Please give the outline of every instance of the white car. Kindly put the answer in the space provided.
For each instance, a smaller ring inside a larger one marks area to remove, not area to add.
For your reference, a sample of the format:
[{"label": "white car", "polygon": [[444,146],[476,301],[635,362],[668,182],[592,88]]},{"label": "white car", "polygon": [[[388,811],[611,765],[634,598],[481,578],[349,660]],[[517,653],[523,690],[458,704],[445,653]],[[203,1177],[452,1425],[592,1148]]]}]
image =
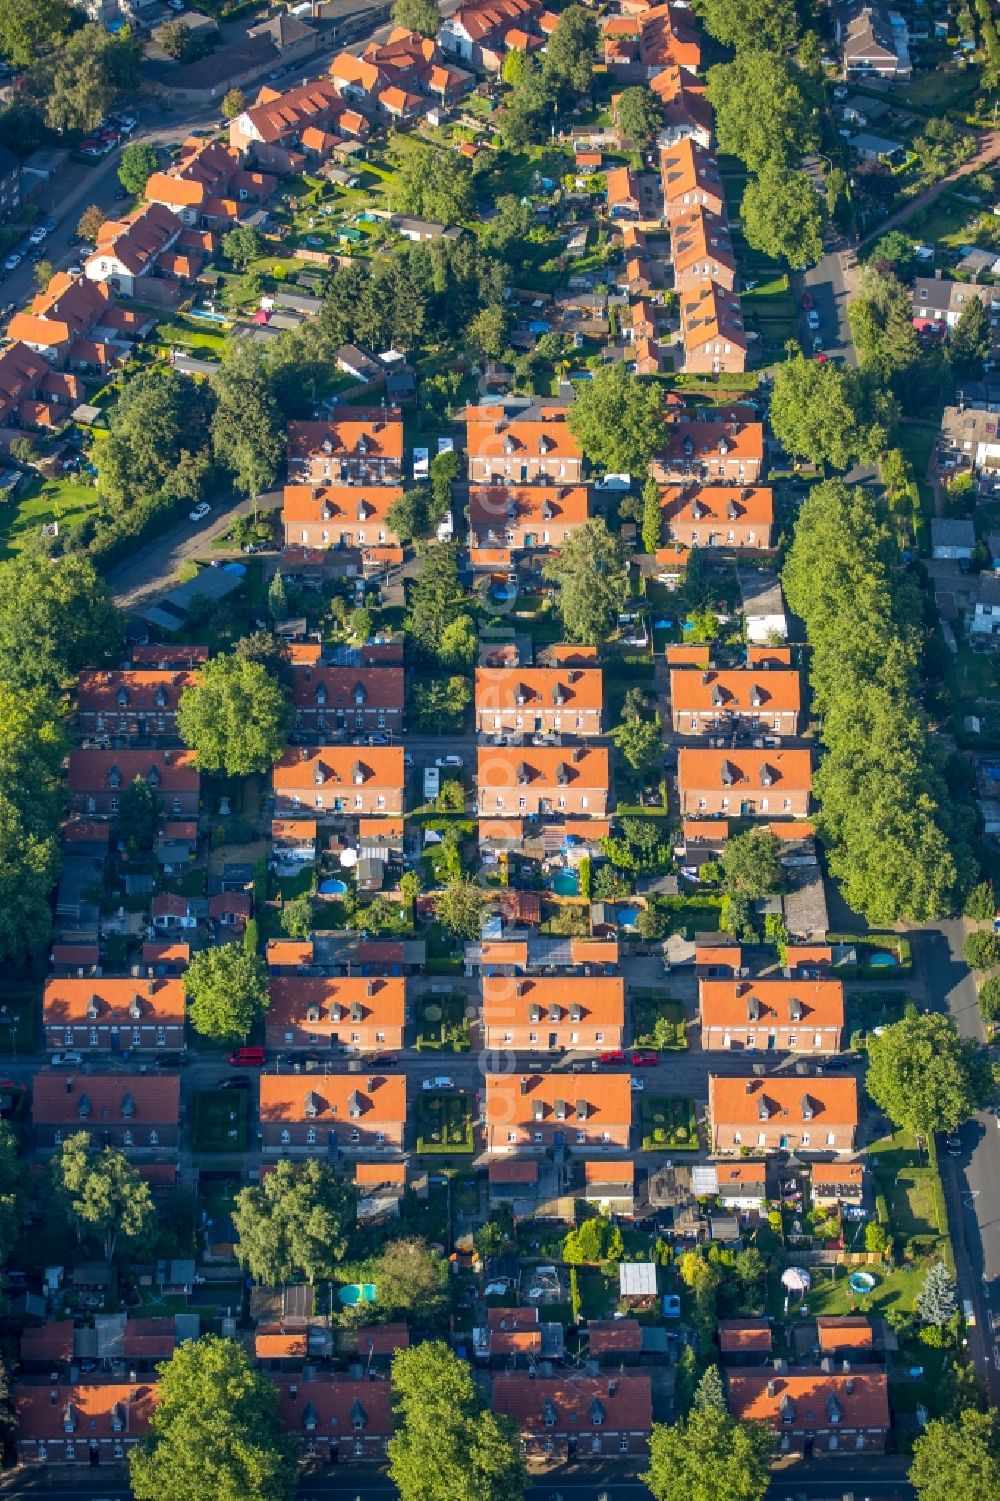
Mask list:
[{"label": "white car", "polygon": [[193,522],[198,522],[204,519],[211,512],[211,506],[206,502],[200,502],[189,514],[189,520]]},{"label": "white car", "polygon": [[50,1057],[50,1062],[53,1067],[78,1067],[82,1065],[83,1061],[82,1055],[75,1051],[56,1052]]},{"label": "white car", "polygon": [[35,227],[31,232],[29,236],[29,242],[33,245],[37,246],[43,243],[47,236],[48,232],[47,227],[43,224]]},{"label": "white car", "polygon": [[21,263],[22,257],[20,253],[16,252],[12,252],[4,261],[4,269],[7,271],[12,271]]},{"label": "white car", "polygon": [[814,331],[818,330],[820,325],[820,320],[818,312],[814,309],[810,309],[807,314],[807,323],[809,328]]},{"label": "white car", "polygon": [[463,760],[461,756],[453,754],[442,757],[436,758],[434,765],[439,769],[452,768],[461,768],[463,765]]},{"label": "white car", "polygon": [[446,1090],[455,1088],[453,1077],[445,1076],[435,1076],[422,1080],[422,1088],[426,1091]]}]

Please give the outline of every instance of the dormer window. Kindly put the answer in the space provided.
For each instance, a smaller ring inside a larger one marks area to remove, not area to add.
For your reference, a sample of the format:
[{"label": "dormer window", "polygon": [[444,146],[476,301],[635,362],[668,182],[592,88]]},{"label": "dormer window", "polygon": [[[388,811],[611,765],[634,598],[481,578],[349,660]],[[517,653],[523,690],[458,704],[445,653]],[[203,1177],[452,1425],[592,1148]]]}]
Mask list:
[{"label": "dormer window", "polygon": [[591,1403],[590,1412],[590,1418],[592,1426],[596,1427],[603,1426],[605,1419],[605,1410],[603,1405],[599,1399],[595,1398]]},{"label": "dormer window", "polygon": [[761,1011],[759,999],[755,996],[749,996],[747,1004],[747,1013],[749,1022],[759,1022]]},{"label": "dormer window", "polygon": [[586,1100],[578,1099],[575,1104],[575,1116],[578,1121],[583,1121],[587,1119],[588,1115],[588,1106]]},{"label": "dormer window", "polygon": [[135,1113],[135,1104],[133,1095],[128,1091],[122,1096],[121,1107],[121,1114],[124,1119],[130,1119],[134,1117]]},{"label": "dormer window", "polygon": [[91,996],[90,1000],[87,1007],[87,1015],[89,1020],[96,1020],[99,1014],[100,999],[96,994]]},{"label": "dormer window", "polygon": [[79,1098],[77,1108],[78,1118],[83,1119],[89,1118],[92,1112],[92,1106],[89,1097],[86,1093],[82,1093]]},{"label": "dormer window", "polygon": [[815,1112],[814,1106],[809,1095],[805,1094],[802,1098],[801,1103],[801,1111],[803,1120],[810,1120],[814,1118]]},{"label": "dormer window", "polygon": [[161,776],[158,766],[151,766],[147,776],[147,782],[150,788],[155,789],[160,785],[161,780]]},{"label": "dormer window", "polygon": [[362,1005],[358,1002],[352,1002],[350,1012],[350,1018],[353,1023],[359,1023],[363,1017]]},{"label": "dormer window", "polygon": [[779,1404],[780,1421],[784,1424],[790,1424],[794,1422],[795,1416],[795,1406],[793,1401],[786,1393],[782,1397]]},{"label": "dormer window", "polygon": [[542,1409],[542,1417],[544,1426],[551,1428],[556,1425],[557,1415],[555,1405],[551,1399],[547,1398],[543,1400]]},{"label": "dormer window", "polygon": [[314,771],[313,777],[315,786],[322,785],[325,780],[325,772],[321,762],[317,762]]},{"label": "dormer window", "polygon": [[367,691],[363,683],[359,682],[354,685],[353,693],[353,697],[355,705],[360,706],[366,702],[367,695]]},{"label": "dormer window", "polygon": [[309,1091],[305,1097],[304,1106],[304,1112],[307,1118],[313,1119],[317,1117],[321,1110],[321,1102],[318,1094],[314,1091]]},{"label": "dormer window", "polygon": [[361,763],[357,760],[352,767],[352,780],[355,785],[362,785],[365,779],[364,769]]},{"label": "dormer window", "polygon": [[63,1417],[63,1429],[65,1433],[70,1434],[74,1433],[76,1429],[76,1422],[74,1410],[72,1403],[67,1402],[64,1408]]},{"label": "dormer window", "polygon": [[318,706],[326,706],[328,699],[328,690],[325,682],[318,682],[315,689],[315,701]]},{"label": "dormer window", "polygon": [[762,1095],[759,1100],[757,1110],[759,1121],[767,1121],[769,1118],[769,1108],[766,1098]]},{"label": "dormer window", "polygon": [[532,1103],[532,1121],[539,1122],[544,1119],[544,1103],[540,1100],[534,1100]]},{"label": "dormer window", "polygon": [[315,1024],[319,1022],[320,1018],[320,1007],[315,1004],[309,1004],[306,1009],[306,1019],[308,1023]]},{"label": "dormer window", "polygon": [[337,1002],[332,1002],[329,1007],[329,1017],[331,1022],[338,1023],[342,1022],[343,1018],[343,1007],[341,1003]]},{"label": "dormer window", "polygon": [[352,1429],[356,1431],[361,1431],[367,1426],[367,1417],[365,1409],[359,1401],[355,1401],[351,1409],[351,1419]]},{"label": "dormer window", "polygon": [[317,1410],[311,1402],[307,1402],[303,1408],[302,1419],[303,1428],[307,1432],[315,1432],[318,1425],[318,1415]]},{"label": "dormer window", "polygon": [[120,787],[122,779],[120,770],[117,765],[113,765],[108,772],[107,780],[107,784],[109,788],[115,789]]},{"label": "dormer window", "polygon": [[130,701],[130,694],[128,689],[124,685],[118,688],[116,697],[119,708],[126,708]]},{"label": "dormer window", "polygon": [[328,436],[324,438],[322,445],[322,451],[327,455],[332,454],[333,448],[333,444],[331,438]]},{"label": "dormer window", "polygon": [[354,1089],[349,1096],[349,1114],[351,1118],[359,1118],[362,1112],[362,1104],[361,1097],[358,1091]]},{"label": "dormer window", "polygon": [[760,771],[760,783],[762,787],[771,787],[775,780],[775,774],[772,768],[766,762],[762,764]]},{"label": "dormer window", "polygon": [[321,519],[324,521],[329,521],[333,518],[334,512],[332,504],[327,499],[322,503],[321,510]]},{"label": "dormer window", "polygon": [[168,702],[168,696],[165,688],[161,685],[155,690],[154,701],[157,707],[162,709],[166,707]]},{"label": "dormer window", "polygon": [[723,785],[729,786],[733,785],[735,778],[734,768],[731,762],[726,758],[722,764],[720,772],[720,779]]},{"label": "dormer window", "polygon": [[142,1011],[142,1005],[140,996],[134,993],[132,999],[129,1005],[129,1015],[133,1020],[137,1020],[141,1017]]}]

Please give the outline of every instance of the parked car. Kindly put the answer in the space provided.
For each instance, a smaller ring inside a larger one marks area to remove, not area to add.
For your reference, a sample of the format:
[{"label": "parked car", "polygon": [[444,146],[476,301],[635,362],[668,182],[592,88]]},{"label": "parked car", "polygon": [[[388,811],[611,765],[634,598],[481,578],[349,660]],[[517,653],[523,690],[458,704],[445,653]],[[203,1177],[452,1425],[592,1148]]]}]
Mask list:
[{"label": "parked car", "polygon": [[199,522],[205,518],[211,511],[211,506],[206,502],[200,502],[189,514],[189,520],[193,522]]},{"label": "parked car", "polygon": [[41,245],[47,237],[48,231],[45,224],[40,224],[31,231],[28,238],[30,243],[35,246]]},{"label": "parked car", "polygon": [[391,744],[391,739],[389,735],[383,732],[377,732],[368,736],[368,744],[372,746],[387,746]]},{"label": "parked car", "polygon": [[78,1067],[83,1065],[83,1057],[79,1052],[73,1051],[56,1052],[51,1055],[50,1062],[53,1067]]},{"label": "parked car", "polygon": [[155,1059],[156,1066],[163,1068],[180,1068],[184,1062],[184,1057],[179,1053],[168,1053],[158,1054]]},{"label": "parked car", "polygon": [[438,757],[435,761],[435,766],[440,769],[449,768],[461,768],[463,765],[463,760],[461,756],[454,754]]},{"label": "parked car", "polygon": [[807,310],[807,323],[809,328],[814,331],[818,330],[820,325],[820,320],[818,312],[814,309]]},{"label": "parked car", "polygon": [[20,253],[15,251],[10,253],[4,261],[4,269],[7,271],[13,271],[21,263],[22,257]]},{"label": "parked car", "polygon": [[242,1067],[263,1067],[265,1063],[265,1049],[260,1046],[242,1046],[230,1052],[227,1056],[227,1061],[231,1066]]},{"label": "parked car", "polygon": [[367,1061],[373,1065],[382,1066],[391,1066],[398,1063],[398,1058],[396,1054],[391,1052],[378,1052],[371,1056]]},{"label": "parked car", "polygon": [[964,1149],[961,1139],[957,1136],[952,1135],[945,1138],[944,1144],[946,1152],[952,1156],[960,1156]]},{"label": "parked car", "polygon": [[658,1065],[659,1061],[658,1054],[652,1050],[639,1050],[631,1052],[631,1062],[632,1066],[641,1067],[653,1067]]},{"label": "parked car", "polygon": [[452,1089],[455,1087],[453,1078],[447,1076],[434,1076],[422,1080],[422,1089],[426,1091],[431,1091]]},{"label": "parked car", "polygon": [[218,1087],[219,1089],[242,1090],[250,1090],[252,1087],[252,1081],[249,1075],[243,1074],[232,1076],[223,1080]]},{"label": "parked car", "polygon": [[801,305],[804,310],[810,310],[814,307],[814,303],[811,294],[807,291],[803,293],[801,300]]},{"label": "parked car", "polygon": [[626,1056],[623,1050],[603,1051],[599,1056],[599,1062],[603,1065],[624,1065],[626,1061]]}]

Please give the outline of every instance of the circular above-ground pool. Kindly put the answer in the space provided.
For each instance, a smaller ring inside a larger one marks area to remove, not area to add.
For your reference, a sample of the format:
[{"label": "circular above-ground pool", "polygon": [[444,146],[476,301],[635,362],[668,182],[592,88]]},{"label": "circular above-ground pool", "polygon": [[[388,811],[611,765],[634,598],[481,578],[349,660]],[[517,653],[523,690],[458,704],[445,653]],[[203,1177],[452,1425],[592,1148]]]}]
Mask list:
[{"label": "circular above-ground pool", "polygon": [[346,893],[348,888],[346,883],[338,878],[333,878],[321,881],[318,888],[319,893],[325,895],[341,895]]},{"label": "circular above-ground pool", "polygon": [[856,1271],[849,1277],[849,1286],[852,1291],[859,1294],[867,1294],[872,1292],[876,1285],[876,1278],[872,1273],[865,1271]]},{"label": "circular above-ground pool", "polygon": [[338,1290],[338,1300],[345,1306],[354,1306],[360,1303],[370,1303],[375,1301],[376,1293],[376,1285],[371,1283],[361,1284],[354,1283],[342,1286]]}]

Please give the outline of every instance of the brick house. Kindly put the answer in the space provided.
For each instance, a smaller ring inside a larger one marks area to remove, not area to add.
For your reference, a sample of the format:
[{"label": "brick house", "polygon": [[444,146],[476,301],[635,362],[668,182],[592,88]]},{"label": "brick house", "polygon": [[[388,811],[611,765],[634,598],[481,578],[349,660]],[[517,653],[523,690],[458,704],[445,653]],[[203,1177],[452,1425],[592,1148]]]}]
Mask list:
[{"label": "brick house", "polygon": [[38,1385],[21,1382],[14,1384],[13,1400],[17,1429],[17,1456],[19,1464],[47,1464],[105,1465],[124,1460],[129,1450],[148,1435],[150,1418],[156,1401],[156,1382],[113,1382],[101,1381],[72,1384]]},{"label": "brick house", "polygon": [[351,668],[303,665],[292,668],[292,698],[295,710],[295,730],[303,737],[322,741],[329,731],[351,733],[360,736],[377,730],[398,734],[401,729],[404,703],[404,670],[395,667]]},{"label": "brick house", "polygon": [[662,144],[672,146],[686,137],[691,137],[705,150],[711,149],[714,134],[712,110],[704,95],[704,85],[684,67],[674,64],[662,69],[649,83],[649,87],[660,102],[662,114],[662,124],[658,137]]},{"label": "brick house", "polygon": [[848,1372],[794,1369],[783,1371],[730,1371],[726,1373],[727,1393],[731,1413],[737,1421],[766,1423],[777,1434],[777,1452],[819,1455],[885,1452],[890,1426],[887,1374],[882,1370],[853,1369]]},{"label": "brick house", "polygon": [[687,214],[693,207],[701,207],[723,219],[726,215],[725,192],[717,160],[713,151],[704,147],[694,138],[688,136],[661,150],[660,167],[666,218],[670,224]]},{"label": "brick house", "polygon": [[681,747],[678,753],[678,785],[683,815],[687,817],[726,814],[743,817],[777,816],[804,817],[809,811],[812,780],[811,753],[808,749],[758,750],[747,749],[715,750]]},{"label": "brick house", "polygon": [[569,747],[525,747],[521,748],[483,747],[478,748],[478,809],[481,817],[499,817],[516,813],[526,817],[558,814],[603,818],[608,812],[610,765],[607,748],[579,746]]},{"label": "brick house", "polygon": [[203,247],[197,232],[189,229],[174,211],[163,204],[148,202],[141,205],[124,220],[107,220],[98,231],[96,247],[84,260],[84,273],[92,281],[105,284],[118,296],[136,296],[162,307],[173,307],[182,297],[185,283],[193,282],[204,265]]},{"label": "brick house", "polygon": [[405,774],[402,747],[347,746],[325,745],[317,748],[296,747],[288,750],[273,769],[274,811],[277,817],[287,817],[306,810],[319,820],[342,816],[398,815],[403,812]]},{"label": "brick house", "polygon": [[679,734],[698,735],[725,730],[762,728],[780,735],[795,735],[801,709],[801,688],[799,674],[793,670],[695,670],[673,669],[670,674],[671,719],[674,731]]},{"label": "brick house", "polygon": [[95,1147],[112,1146],[128,1153],[177,1150],[180,1112],[180,1076],[176,1075],[42,1073],[34,1076],[31,1119],[36,1147],[43,1152],[59,1147],[66,1138],[81,1131],[89,1133]]},{"label": "brick house", "polygon": [[12,218],[19,210],[21,205],[22,183],[21,164],[15,155],[3,145],[0,149],[0,224]]},{"label": "brick house", "polygon": [[181,693],[198,683],[200,674],[190,671],[152,671],[127,669],[115,671],[87,670],[78,675],[76,723],[82,736],[109,735],[131,739],[150,736],[176,736],[176,714]]},{"label": "brick house", "polygon": [[661,489],[662,514],[670,541],[701,548],[768,551],[773,544],[774,507],[772,488],[759,486],[705,486],[695,485],[667,485]]},{"label": "brick house", "polygon": [[739,296],[712,280],[702,280],[680,294],[680,315],[685,371],[689,373],[742,373],[747,368],[748,346]]},{"label": "brick house", "polygon": [[402,1150],[406,1118],[406,1075],[361,1074],[286,1075],[262,1074],[260,1081],[259,1118],[263,1153],[282,1156],[292,1152],[335,1155],[340,1151],[356,1153],[366,1151],[390,1152]]},{"label": "brick house", "polygon": [[400,409],[393,407],[372,409],[343,407],[341,416],[329,421],[294,421],[288,424],[288,475],[290,484],[376,486],[399,485],[403,477],[403,423]]},{"label": "brick house", "polygon": [[185,1047],[185,993],[181,979],[75,978],[52,978],[45,982],[42,1003],[45,1046],[49,1051],[72,1049],[85,1053],[94,1051],[181,1050]]},{"label": "brick house", "polygon": [[844,985],[840,980],[760,979],[702,979],[699,983],[702,1050],[777,1051],[800,1053],[835,1053],[841,1050],[845,1017]]},{"label": "brick house", "polygon": [[327,1046],[358,1052],[402,1048],[405,1017],[405,979],[355,977],[288,977],[271,979],[271,1004],[265,1016],[267,1046],[276,1049]]},{"label": "brick house", "polygon": [[243,111],[230,122],[230,145],[233,151],[246,156],[259,167],[280,176],[302,172],[309,154],[309,133],[317,131],[338,139],[346,136],[364,140],[369,132],[368,122],[357,112],[348,108],[331,80],[318,78],[280,93],[267,89],[261,90],[256,103]]},{"label": "brick house", "polygon": [[508,565],[515,554],[528,554],[540,563],[543,557],[557,550],[589,517],[589,491],[585,486],[497,485],[469,487],[469,536],[470,558],[474,567]]},{"label": "brick house", "polygon": [[743,487],[756,485],[761,478],[764,464],[764,430],[760,421],[740,419],[718,421],[680,420],[669,423],[666,448],[654,457],[652,468],[654,477],[663,483],[727,485]]},{"label": "brick house", "polygon": [[834,1078],[813,1076],[729,1077],[709,1075],[709,1113],[713,1154],[736,1153],[749,1148],[761,1151],[816,1151],[853,1153],[859,1120],[857,1080],[852,1077]]},{"label": "brick house", "polygon": [[200,796],[200,777],[194,752],[187,750],[128,749],[106,750],[79,748],[70,751],[67,782],[72,809],[88,818],[113,818],[117,816],[122,792],[138,778],[145,780],[161,801],[167,814],[173,818],[198,818]]},{"label": "brick house", "polygon": [[[499,72],[508,48],[507,35],[512,29],[527,34],[527,39],[539,32],[539,23],[544,8],[540,0],[477,0],[477,3],[462,6],[443,22],[437,39],[443,51],[454,54],[480,72]],[[538,34],[537,45],[542,45],[543,37]]]},{"label": "brick house", "polygon": [[167,206],[189,227],[224,230],[232,227],[250,210],[266,202],[276,190],[277,182],[274,176],[244,168],[239,154],[220,142],[207,138],[189,137],[183,144],[179,157],[168,170],[153,173],[146,184],[145,195],[146,201]]},{"label": "brick house", "polygon": [[860,1162],[839,1163],[817,1162],[810,1165],[811,1198],[814,1205],[821,1208],[833,1208],[844,1205],[861,1207],[864,1197],[864,1164]]},{"label": "brick house", "polygon": [[57,272],[45,289],[36,294],[26,310],[15,313],[8,326],[7,335],[12,342],[19,341],[48,360],[55,368],[105,373],[122,364],[133,354],[135,345],[153,326],[152,316],[135,310],[116,306],[111,302],[109,288],[83,276]]},{"label": "brick house", "polygon": [[568,408],[545,403],[527,410],[507,411],[501,404],[466,408],[468,477],[472,485],[508,485],[543,484],[563,486],[579,484],[583,478],[584,457],[566,421]]},{"label": "brick house", "polygon": [[632,1116],[630,1077],[627,1073],[610,1073],[598,1075],[537,1073],[526,1075],[507,1074],[486,1076],[485,1112],[487,1151],[511,1153],[522,1150],[541,1152],[558,1144],[585,1151],[629,1148]]},{"label": "brick house", "polygon": [[707,280],[730,292],[734,292],[737,273],[729,226],[725,219],[700,206],[696,206],[677,217],[671,228],[671,254],[674,270],[674,289],[682,294],[695,289]]},{"label": "brick house", "polygon": [[574,1049],[613,1050],[621,1048],[624,1031],[624,981],[619,977],[552,976],[518,977],[493,975],[482,978],[482,1017],[485,1047],[532,1051]]},{"label": "brick house", "polygon": [[602,733],[603,701],[603,675],[600,668],[519,668],[512,669],[477,668],[475,674],[475,703],[477,732],[515,731],[593,735]]},{"label": "brick house", "polygon": [[69,421],[72,410],[84,395],[84,384],[80,377],[69,372],[53,370],[48,359],[41,353],[22,342],[9,343],[0,354],[0,427],[10,429],[18,428],[56,430]]},{"label": "brick house", "polygon": [[612,218],[620,220],[635,220],[641,218],[641,207],[639,193],[635,175],[628,166],[614,167],[607,172],[605,178],[608,209]]},{"label": "brick house", "polygon": [[641,1456],[648,1453],[652,1424],[651,1380],[647,1374],[632,1375],[533,1377],[526,1374],[497,1374],[492,1385],[493,1412],[511,1419],[520,1431],[522,1452],[529,1461],[603,1459],[628,1455]]},{"label": "brick house", "polygon": [[305,1378],[301,1375],[275,1375],[272,1379],[278,1393],[278,1417],[283,1428],[298,1439],[303,1457],[331,1461],[361,1462],[370,1461],[384,1463],[387,1443],[393,1432],[389,1382],[365,1381],[325,1373]]},{"label": "brick house", "polygon": [[286,548],[357,551],[384,563],[401,562],[403,555],[399,539],[387,521],[389,510],[403,496],[402,486],[360,483],[355,489],[350,482],[344,485],[307,483],[285,485],[283,493],[284,544]]}]

